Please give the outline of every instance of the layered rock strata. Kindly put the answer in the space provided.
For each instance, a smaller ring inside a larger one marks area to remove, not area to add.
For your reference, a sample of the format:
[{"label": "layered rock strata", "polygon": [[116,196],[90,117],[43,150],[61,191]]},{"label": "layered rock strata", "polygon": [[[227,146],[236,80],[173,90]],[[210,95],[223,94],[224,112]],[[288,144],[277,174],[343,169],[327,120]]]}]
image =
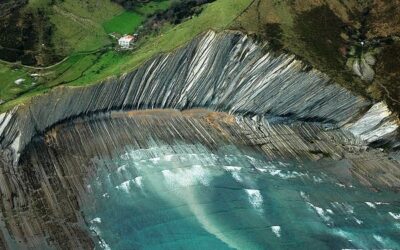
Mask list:
[{"label": "layered rock strata", "polygon": [[[178,141],[194,144],[199,143],[213,150],[223,145],[233,145],[250,147],[266,154],[267,159],[303,162],[321,160],[321,168],[327,167],[322,163],[328,159],[335,161],[343,160],[350,166],[348,176],[343,179],[338,178],[338,182],[346,184],[347,178],[356,178],[364,184],[376,188],[400,188],[400,175],[399,162],[388,159],[387,155],[379,150],[369,149],[350,133],[339,129],[327,128],[321,125],[301,122],[290,124],[270,124],[265,121],[254,121],[250,119],[225,114],[199,110],[193,110],[182,113],[174,110],[150,111],[121,112],[78,120],[57,126],[46,133],[44,137],[39,137],[27,146],[26,151],[22,156],[16,172],[1,172],[2,186],[2,199],[1,208],[3,220],[6,224],[1,227],[4,240],[9,247],[13,243],[17,248],[30,247],[49,247],[61,249],[91,249],[98,240],[85,225],[84,218],[80,212],[80,207],[91,202],[88,190],[87,181],[95,177],[97,163],[115,157],[125,150],[132,149],[143,149],[156,146],[158,142],[162,144]],[[116,171],[119,165],[107,163],[108,171]]]},{"label": "layered rock strata", "polygon": [[[173,53],[158,56],[131,73],[88,87],[61,87],[34,98],[27,104],[0,115],[0,141],[1,149],[0,174],[1,210],[2,218],[0,244],[3,248],[24,247],[78,249],[92,248],[97,239],[89,233],[79,208],[88,200],[85,180],[96,174],[94,161],[113,156],[116,150],[128,146],[136,148],[146,148],[151,138],[168,142],[171,138],[201,143],[212,149],[222,143],[249,146],[261,151],[270,159],[283,159],[301,161],[326,159],[346,161],[351,168],[351,173],[364,184],[376,188],[391,188],[398,191],[400,184],[400,165],[398,157],[391,157],[388,152],[368,146],[386,144],[396,150],[398,123],[383,103],[372,105],[369,101],[355,95],[331,82],[326,76],[314,70],[309,70],[292,56],[264,54],[262,47],[238,32],[224,32],[219,34],[208,32]],[[175,109],[154,113],[131,111],[144,109]],[[212,111],[221,111],[232,115],[194,111],[195,108],[206,108]],[[184,116],[178,111],[186,110]],[[395,150],[390,155],[397,155]]]},{"label": "layered rock strata", "polygon": [[102,83],[87,87],[65,88],[57,88],[46,94],[36,97],[28,104],[17,108],[0,116],[0,124],[1,146],[3,155],[15,164],[21,152],[35,134],[44,132],[49,127],[70,118],[93,113],[115,110],[122,110],[164,108],[173,108],[179,110],[202,107],[239,115],[278,116],[289,117],[294,120],[316,121],[333,123],[341,126],[352,121],[368,109],[371,103],[334,84],[323,74],[314,70],[308,71],[304,65],[293,56],[283,55],[275,56],[271,53],[263,54],[263,48],[248,37],[236,32],[227,32],[219,33],[209,32],[194,40],[186,46],[172,53],[159,56],[149,61],[138,69],[119,78],[111,78]]}]

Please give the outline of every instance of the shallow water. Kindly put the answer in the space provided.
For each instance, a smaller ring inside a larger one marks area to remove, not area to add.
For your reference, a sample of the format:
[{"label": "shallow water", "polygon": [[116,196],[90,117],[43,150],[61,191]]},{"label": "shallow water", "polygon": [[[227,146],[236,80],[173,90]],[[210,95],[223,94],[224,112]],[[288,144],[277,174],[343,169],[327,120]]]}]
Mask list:
[{"label": "shallow water", "polygon": [[[93,233],[99,235],[99,248],[110,249],[340,249],[348,248],[377,249],[400,249],[400,196],[391,192],[373,192],[359,185],[343,174],[348,172],[346,164],[341,162],[327,163],[297,164],[267,160],[262,155],[250,150],[240,149],[234,146],[225,146],[213,151],[199,144],[192,145],[180,143],[172,145],[156,145],[148,149],[127,149],[117,157],[109,159],[94,160],[98,170],[97,177],[89,182],[88,189],[93,202],[84,207],[84,213]],[[334,175],[325,169],[336,169]]]}]

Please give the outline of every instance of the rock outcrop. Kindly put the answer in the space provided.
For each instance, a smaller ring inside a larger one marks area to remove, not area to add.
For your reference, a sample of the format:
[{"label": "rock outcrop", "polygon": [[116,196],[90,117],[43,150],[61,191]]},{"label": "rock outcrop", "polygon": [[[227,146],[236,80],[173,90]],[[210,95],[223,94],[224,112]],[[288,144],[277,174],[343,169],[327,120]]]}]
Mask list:
[{"label": "rock outcrop", "polygon": [[[314,70],[309,70],[293,56],[284,55],[264,54],[261,47],[248,37],[238,32],[208,32],[175,52],[154,58],[137,69],[118,78],[111,78],[101,83],[85,87],[60,87],[0,115],[0,170],[1,214],[4,224],[0,224],[0,247],[23,247],[77,249],[93,248],[98,239],[90,234],[79,207],[87,201],[86,179],[94,175],[96,167],[93,161],[112,156],[116,150],[129,146],[137,149],[149,147],[148,141],[153,138],[169,142],[171,138],[203,144],[212,149],[220,144],[234,144],[253,148],[262,152],[270,159],[287,159],[295,161],[304,161],[325,159],[348,161],[352,174],[364,184],[375,188],[388,187],[397,191],[400,187],[400,165],[396,155],[398,123],[383,103],[372,105],[370,101],[354,95],[330,81],[324,74]],[[382,150],[369,145],[386,145],[392,152]],[[162,109],[163,111],[134,111],[132,110]],[[199,112],[198,107],[209,110]]]},{"label": "rock outcrop", "polygon": [[5,222],[0,228],[5,244],[9,246],[13,244],[18,248],[29,247],[42,249],[48,247],[63,249],[91,249],[100,239],[90,233],[80,209],[95,201],[91,200],[88,183],[97,177],[96,172],[101,164],[106,164],[108,171],[116,172],[121,165],[108,161],[130,150],[138,150],[168,144],[173,145],[177,141],[203,145],[213,151],[225,145],[235,145],[239,147],[250,147],[265,154],[267,159],[274,161],[295,161],[299,163],[321,160],[317,165],[324,166],[324,162],[336,162],[341,161],[350,166],[350,171],[344,178],[336,181],[347,185],[347,178],[358,179],[362,183],[373,188],[390,188],[395,190],[400,188],[400,170],[399,163],[389,159],[386,153],[368,147],[347,131],[316,123],[295,122],[287,124],[279,123],[272,124],[265,120],[256,121],[243,117],[237,117],[223,113],[192,109],[187,111],[167,110],[116,112],[77,119],[56,126],[46,133],[44,137],[39,137],[27,145],[16,168],[2,166],[0,189],[2,193],[0,206],[2,217]]},{"label": "rock outcrop", "polygon": [[107,111],[163,108],[186,109],[204,107],[213,110],[242,115],[274,116],[288,117],[293,120],[316,121],[335,124],[341,126],[353,121],[372,104],[369,101],[355,95],[333,83],[323,74],[315,70],[307,71],[305,66],[293,56],[283,55],[275,56],[271,53],[263,54],[261,47],[248,37],[236,32],[224,32],[219,34],[210,32],[199,37],[186,46],[172,53],[159,56],[149,61],[138,69],[119,78],[111,78],[102,83],[86,87],[63,87],[55,89],[46,94],[36,97],[28,104],[17,108],[0,116],[1,147],[4,155],[16,164],[19,155],[35,134],[41,133],[55,124],[74,117]]},{"label": "rock outcrop", "polygon": [[373,81],[375,74],[375,73],[372,67],[375,63],[375,59],[372,57],[373,58],[368,57],[368,58],[361,57],[361,58],[354,59],[353,68],[354,73],[359,76],[362,80],[369,82]]}]

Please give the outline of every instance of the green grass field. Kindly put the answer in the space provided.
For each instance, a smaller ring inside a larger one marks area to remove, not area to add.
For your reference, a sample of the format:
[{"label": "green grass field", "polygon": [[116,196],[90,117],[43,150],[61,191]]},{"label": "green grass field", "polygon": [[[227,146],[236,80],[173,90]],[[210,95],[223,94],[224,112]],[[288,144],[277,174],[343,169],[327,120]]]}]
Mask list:
[{"label": "green grass field", "polygon": [[125,11],[109,20],[103,23],[103,27],[106,33],[110,33],[115,32],[122,34],[134,33],[139,26],[140,26],[147,16],[153,14],[157,11],[159,11],[168,9],[171,4],[172,0],[158,0],[160,1],[155,1],[143,4],[139,6],[133,11]]},{"label": "green grass field", "polygon": [[[218,0],[218,1],[208,4],[200,15],[178,25],[167,27],[161,35],[149,37],[143,41],[139,49],[129,54],[108,56],[98,61],[98,65],[104,65],[103,69],[98,74],[96,70],[90,70],[80,78],[69,84],[73,85],[82,85],[94,83],[111,75],[119,75],[135,68],[139,65],[157,54],[168,52],[188,42],[196,36],[205,31],[212,29],[219,31],[229,26],[232,22],[251,2],[251,0]],[[112,59],[112,63],[110,63],[109,59]]]},{"label": "green grass field", "polygon": [[110,1],[87,0],[83,1],[77,0],[67,0],[59,1],[56,5],[52,5],[50,0],[30,0],[25,7],[25,11],[31,11],[36,12],[40,9],[48,16],[49,20],[54,26],[52,37],[52,43],[57,54],[66,56],[76,52],[93,50],[104,46],[110,44],[110,40],[102,25],[103,23],[124,12],[122,7]]},{"label": "green grass field", "polygon": [[167,10],[171,5],[171,3],[174,1],[168,0],[156,0],[158,1],[154,1],[144,4],[143,4],[136,9],[137,12],[143,15],[149,15],[154,13],[157,11]]},{"label": "green grass field", "polygon": [[[19,95],[35,87],[32,84],[33,81],[29,74],[23,69],[11,69],[8,65],[0,64],[0,86],[1,84],[0,92],[0,100],[5,101],[16,98]],[[19,79],[24,79],[25,81],[18,85],[14,82]]]},{"label": "green grass field", "polygon": [[126,11],[121,14],[104,23],[103,25],[104,29],[107,33],[116,32],[122,34],[127,34],[135,32],[135,31],[141,24],[145,19],[145,17],[135,12],[130,11]]},{"label": "green grass field", "polygon": [[[40,83],[34,88],[27,90],[22,87],[17,98],[6,87],[0,95],[0,98],[4,98],[7,102],[0,106],[0,111],[4,111],[9,109],[18,104],[26,102],[33,96],[43,93],[56,86],[62,85],[75,86],[79,86],[97,83],[106,78],[112,76],[117,76],[123,73],[131,71],[152,57],[160,53],[165,53],[173,50],[183,45],[201,33],[211,29],[218,31],[222,30],[230,25],[235,19],[251,2],[251,0],[218,0],[205,6],[202,13],[176,26],[170,25],[165,25],[161,33],[157,35],[148,36],[141,39],[138,45],[138,49],[131,52],[122,53],[111,50],[100,52],[93,54],[74,54],[65,61],[57,66],[42,70],[39,73],[43,76]],[[14,80],[27,72],[23,70],[20,72],[11,72],[6,69],[10,68],[0,63],[0,79],[9,79],[6,83],[15,88],[12,84]],[[157,4],[164,4],[168,1],[161,1]],[[112,20],[120,15],[116,15]],[[4,83],[0,82],[3,87]],[[153,10],[157,8],[152,7]]]}]

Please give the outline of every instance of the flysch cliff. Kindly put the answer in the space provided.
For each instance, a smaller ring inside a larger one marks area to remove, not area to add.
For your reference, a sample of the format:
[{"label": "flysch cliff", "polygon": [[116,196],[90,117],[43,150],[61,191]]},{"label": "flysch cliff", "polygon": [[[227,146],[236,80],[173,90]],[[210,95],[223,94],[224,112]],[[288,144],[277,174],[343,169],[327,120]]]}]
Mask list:
[{"label": "flysch cliff", "polygon": [[[0,173],[2,198],[0,204],[3,225],[0,224],[0,247],[29,248],[44,249],[48,247],[58,249],[92,249],[96,243],[101,244],[101,233],[94,234],[86,224],[81,208],[87,207],[96,202],[91,195],[90,182],[95,179],[99,171],[119,172],[122,165],[108,159],[117,159],[134,150],[162,147],[182,142],[188,145],[203,145],[213,151],[225,146],[249,147],[265,154],[266,158],[273,162],[282,161],[294,162],[301,166],[310,161],[318,161],[317,167],[331,172],[329,178],[336,178],[340,185],[351,186],[354,180],[375,189],[388,188],[398,190],[400,186],[400,170],[398,162],[391,160],[384,151],[367,147],[361,140],[347,131],[322,124],[304,122],[276,123],[204,110],[193,109],[181,112],[177,110],[163,109],[164,110],[125,111],[113,112],[75,119],[53,127],[44,136],[38,137],[28,144],[16,168],[3,166]],[[336,176],[334,166],[340,164],[340,170]],[[111,186],[119,185],[112,181]]]},{"label": "flysch cliff", "polygon": [[[1,148],[15,163],[26,145],[35,134],[44,132],[47,128],[68,118],[99,112],[115,110],[149,109],[160,108],[189,109],[195,107],[205,107],[209,109],[243,115],[249,114],[256,115],[290,116],[293,120],[302,120],[329,122],[341,126],[352,122],[364,112],[372,103],[334,84],[323,74],[314,70],[306,71],[304,65],[293,56],[281,55],[276,57],[271,53],[264,54],[261,47],[248,37],[236,32],[225,32],[218,34],[211,31],[194,40],[186,46],[172,53],[159,56],[149,61],[138,69],[119,78],[111,78],[99,84],[88,87],[66,88],[57,88],[44,95],[34,98],[30,103],[0,115]],[[383,118],[380,113],[377,126],[369,127],[360,122],[351,128],[357,134],[367,134],[388,122],[394,125],[394,118],[390,116],[390,112],[385,112]],[[397,129],[396,124],[388,129],[383,129],[375,140],[383,138]],[[377,113],[369,112],[374,118]]]},{"label": "flysch cliff", "polygon": [[[345,160],[351,168],[350,172],[364,184],[373,187],[385,186],[398,190],[400,186],[400,159],[396,158],[398,143],[398,121],[383,103],[373,104],[369,101],[353,94],[330,81],[325,75],[315,70],[309,70],[293,56],[264,53],[263,46],[245,35],[233,31],[217,33],[211,31],[200,36],[184,47],[173,52],[153,58],[137,69],[118,78],[111,78],[101,83],[85,87],[61,87],[34,98],[28,103],[0,115],[0,139],[1,155],[0,168],[1,214],[2,218],[0,240],[0,247],[28,247],[78,249],[92,248],[96,239],[91,236],[78,207],[87,201],[85,179],[96,171],[92,160],[113,156],[115,150],[130,146],[138,149],[147,147],[148,138],[168,142],[170,138],[202,143],[210,148],[216,147],[220,143],[250,146],[262,151],[269,159],[318,160],[326,158],[334,160]],[[166,110],[148,115],[148,109]],[[386,145],[386,151],[376,147]],[[199,112],[199,108],[209,110]]]}]

